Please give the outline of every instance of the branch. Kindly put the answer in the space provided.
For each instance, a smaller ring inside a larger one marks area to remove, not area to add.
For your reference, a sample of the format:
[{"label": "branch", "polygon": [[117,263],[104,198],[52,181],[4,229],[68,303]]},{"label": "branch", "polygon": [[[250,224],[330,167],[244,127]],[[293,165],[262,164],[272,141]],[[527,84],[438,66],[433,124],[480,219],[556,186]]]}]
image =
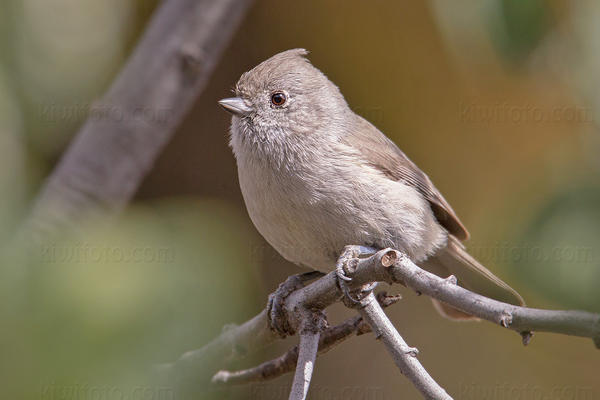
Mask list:
[{"label": "branch", "polygon": [[[212,382],[217,384],[234,385],[239,385],[253,382],[269,380],[293,371],[296,365],[298,358],[298,346],[294,346],[282,355],[275,359],[263,363],[258,366],[244,370],[231,372],[223,370],[216,373],[212,378]],[[344,341],[354,335],[358,336],[372,331],[370,325],[364,321],[361,316],[356,316],[346,320],[340,324],[326,329],[321,333],[318,350],[318,355],[323,354]],[[384,292],[377,293],[377,300],[382,307],[385,308],[397,302],[402,298],[399,295],[389,296]]]},{"label": "branch", "polygon": [[[216,373],[213,377],[211,381],[216,384],[237,385],[273,379],[290,372],[294,371],[298,358],[299,349],[298,346],[294,346],[276,359],[270,360],[252,368],[233,372],[222,370]],[[321,333],[318,350],[318,354],[323,354],[355,333],[358,335],[366,331],[371,330],[368,324],[364,323],[361,316],[356,316],[345,321],[339,325],[327,329]]]},{"label": "branch", "polygon": [[305,400],[308,393],[318,349],[320,334],[317,330],[316,332],[304,332],[300,333],[299,353],[292,387],[290,393],[289,400]]},{"label": "branch", "polygon": [[384,250],[388,256],[394,259],[394,264],[388,268],[375,268],[377,278],[392,282],[402,282],[407,286],[419,292],[446,303],[458,309],[482,319],[499,324],[504,327],[518,332],[524,335],[526,345],[532,331],[556,333],[591,338],[600,349],[600,314],[580,311],[547,310],[516,306],[491,299],[469,291],[457,285],[451,280],[441,278],[420,268],[404,255],[394,250]]},{"label": "branch", "polygon": [[186,352],[174,363],[161,364],[156,366],[154,371],[158,379],[174,386],[181,391],[193,393],[206,391],[210,384],[210,379],[218,369],[231,362],[249,355],[254,352],[275,341],[279,337],[269,329],[267,323],[267,313],[266,309],[250,320],[240,325],[228,327],[216,338],[200,349]]},{"label": "branch", "polygon": [[[269,328],[266,308],[249,321],[239,326],[231,328],[200,349],[187,352],[173,363],[160,365],[157,370],[159,376],[172,382],[187,392],[189,385],[200,390],[206,390],[214,374],[225,367],[231,362],[259,350],[281,337]],[[312,283],[291,293],[285,301],[285,307],[289,315],[295,315],[297,309],[317,309],[322,310],[341,299],[343,295],[338,286],[335,272],[332,272]],[[349,287],[358,287],[368,282],[366,274],[353,280],[349,283]],[[235,349],[242,349],[242,351],[235,351]]]},{"label": "branch", "polygon": [[76,230],[89,217],[107,217],[121,210],[132,197],[157,156],[173,134],[197,97],[201,93],[225,48],[252,0],[165,0],[149,22],[148,27],[132,55],[105,95],[92,109],[93,116],[86,121],[42,189],[27,220],[18,235],[37,240],[53,236],[62,231]]},{"label": "branch", "polygon": [[296,369],[290,393],[289,400],[305,400],[307,396],[318,350],[320,335],[327,325],[327,320],[325,314],[320,310],[315,310],[304,308],[296,310],[300,320],[299,331],[300,341],[298,347],[298,353]]},{"label": "branch", "polygon": [[[598,341],[600,334],[600,315],[581,311],[561,311],[541,310],[515,306],[493,300],[469,291],[456,285],[451,279],[444,279],[421,269],[396,250],[385,249],[368,258],[361,259],[353,270],[347,273],[353,279],[348,285],[352,289],[374,281],[403,284],[417,291],[478,317],[495,323],[518,332],[545,331],[593,338]],[[266,309],[260,314],[239,327],[232,328],[201,349],[186,353],[182,358],[161,368],[161,373],[176,377],[192,377],[205,391],[212,375],[229,362],[258,349],[278,338],[267,326]],[[304,308],[322,310],[341,299],[343,295],[337,284],[336,273],[332,272],[312,283],[290,294],[285,301],[285,307],[292,315],[296,309]],[[240,352],[231,351],[239,346],[245,350]]]},{"label": "branch", "polygon": [[376,333],[377,337],[382,340],[386,348],[390,353],[396,364],[401,371],[414,385],[423,395],[426,399],[447,400],[453,400],[442,387],[437,384],[420,363],[416,357],[418,350],[409,346],[400,335],[382,309],[371,292],[361,302],[359,310],[362,316],[369,324]]}]

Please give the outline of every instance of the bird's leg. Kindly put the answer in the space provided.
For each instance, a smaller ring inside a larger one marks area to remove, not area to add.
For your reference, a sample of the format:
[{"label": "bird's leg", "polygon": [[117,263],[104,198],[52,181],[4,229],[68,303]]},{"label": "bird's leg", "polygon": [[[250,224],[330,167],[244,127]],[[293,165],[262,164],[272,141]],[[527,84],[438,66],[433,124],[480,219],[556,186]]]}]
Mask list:
[{"label": "bird's leg", "polygon": [[305,286],[310,281],[323,276],[324,273],[317,271],[311,271],[304,273],[290,276],[282,283],[278,287],[275,292],[269,295],[267,307],[267,316],[270,328],[282,337],[295,334],[295,332],[289,322],[285,307],[285,300],[291,293]]},{"label": "bird's leg", "polygon": [[[336,266],[336,272],[338,284],[344,295],[344,301],[347,306],[351,307],[359,303],[359,299],[354,298],[347,284],[352,279],[347,275],[352,273],[356,268],[360,259],[374,255],[377,251],[375,248],[357,245],[349,245],[344,247],[343,251],[338,259]],[[377,282],[373,282],[373,283],[366,285],[359,289],[360,292],[370,292],[377,286]]]}]

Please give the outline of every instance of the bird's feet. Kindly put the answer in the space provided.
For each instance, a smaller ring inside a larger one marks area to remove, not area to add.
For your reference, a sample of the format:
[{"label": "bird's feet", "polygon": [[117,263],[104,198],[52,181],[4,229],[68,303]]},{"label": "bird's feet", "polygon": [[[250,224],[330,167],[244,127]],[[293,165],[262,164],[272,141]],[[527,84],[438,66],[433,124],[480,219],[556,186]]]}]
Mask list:
[{"label": "bird's feet", "polygon": [[308,282],[324,275],[321,271],[311,271],[309,272],[290,276],[282,283],[278,287],[275,292],[269,295],[267,307],[267,315],[269,326],[271,329],[283,338],[289,335],[295,334],[295,330],[290,323],[286,310],[285,305],[286,298],[293,292],[305,286]]},{"label": "bird's feet", "polygon": [[[336,264],[336,272],[338,284],[344,295],[344,303],[349,307],[353,307],[360,303],[360,299],[355,298],[352,292],[348,286],[348,283],[353,279],[349,277],[356,269],[361,258],[365,258],[371,256],[377,252],[374,248],[355,245],[348,245],[350,246],[345,246]],[[359,288],[357,292],[367,292],[372,291],[377,285],[377,281]]]}]

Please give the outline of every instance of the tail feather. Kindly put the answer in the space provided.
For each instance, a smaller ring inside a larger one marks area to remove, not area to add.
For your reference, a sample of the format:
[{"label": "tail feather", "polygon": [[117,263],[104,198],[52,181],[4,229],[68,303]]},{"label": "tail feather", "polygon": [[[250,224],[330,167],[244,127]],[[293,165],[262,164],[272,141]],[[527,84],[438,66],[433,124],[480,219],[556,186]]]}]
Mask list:
[{"label": "tail feather", "polygon": [[[451,274],[457,278],[459,285],[474,292],[491,298],[500,301],[516,305],[525,305],[523,298],[512,288],[487,269],[471,256],[467,252],[462,244],[450,235],[447,247],[441,250],[423,263],[423,268],[442,277],[446,277]],[[434,300],[434,305],[441,314],[452,319],[473,319],[474,317],[443,303]]]}]

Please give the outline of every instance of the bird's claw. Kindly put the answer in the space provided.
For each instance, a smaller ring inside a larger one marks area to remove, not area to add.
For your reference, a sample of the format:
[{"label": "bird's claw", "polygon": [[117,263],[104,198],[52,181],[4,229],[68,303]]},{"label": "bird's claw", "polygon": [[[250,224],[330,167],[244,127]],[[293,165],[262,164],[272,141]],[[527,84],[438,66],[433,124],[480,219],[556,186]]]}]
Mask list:
[{"label": "bird's claw", "polygon": [[347,274],[352,274],[356,269],[361,258],[367,256],[373,255],[376,251],[372,248],[361,246],[350,245],[345,247],[336,264],[336,275],[339,286],[344,295],[344,302],[348,307],[353,307],[360,303],[360,294],[363,293],[372,291],[377,286],[377,282],[371,283],[362,287],[358,290],[359,294],[359,298],[355,298],[347,284],[349,282],[353,279]]},{"label": "bird's claw", "polygon": [[349,277],[345,275],[345,271],[343,270],[343,266],[342,268],[336,268],[336,272],[337,278],[347,282],[352,281],[352,278]]},{"label": "bird's claw", "polygon": [[285,302],[288,296],[293,292],[305,286],[307,282],[323,275],[323,273],[316,271],[312,271],[307,273],[294,275],[290,276],[282,283],[278,287],[275,292],[269,295],[267,307],[267,316],[269,327],[280,336],[284,338],[289,335],[295,334],[295,330],[290,323],[288,315],[285,306]]}]

